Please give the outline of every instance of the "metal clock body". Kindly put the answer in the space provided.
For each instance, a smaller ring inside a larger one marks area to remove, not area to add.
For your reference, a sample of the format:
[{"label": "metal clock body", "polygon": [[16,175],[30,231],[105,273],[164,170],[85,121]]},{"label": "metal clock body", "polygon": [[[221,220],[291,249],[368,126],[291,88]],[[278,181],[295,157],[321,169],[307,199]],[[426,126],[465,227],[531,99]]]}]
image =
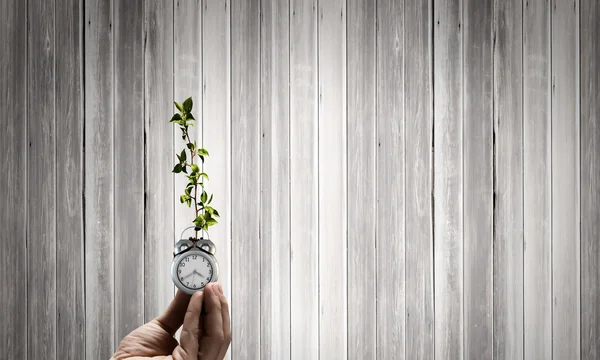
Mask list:
[{"label": "metal clock body", "polygon": [[188,294],[192,294],[197,291],[202,291],[207,284],[218,280],[219,270],[217,261],[215,256],[216,250],[214,243],[209,239],[201,238],[197,239],[181,239],[175,245],[173,253],[174,257],[171,266],[171,278],[177,288]]}]

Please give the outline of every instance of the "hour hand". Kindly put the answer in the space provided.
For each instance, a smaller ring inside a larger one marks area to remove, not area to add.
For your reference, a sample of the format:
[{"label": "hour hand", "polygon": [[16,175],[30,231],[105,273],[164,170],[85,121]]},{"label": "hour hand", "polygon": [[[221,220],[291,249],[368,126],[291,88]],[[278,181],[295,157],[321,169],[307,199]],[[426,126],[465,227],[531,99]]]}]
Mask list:
[{"label": "hour hand", "polygon": [[191,272],[187,275],[182,278],[182,280],[184,280],[188,278],[196,272],[194,269],[192,272]]}]

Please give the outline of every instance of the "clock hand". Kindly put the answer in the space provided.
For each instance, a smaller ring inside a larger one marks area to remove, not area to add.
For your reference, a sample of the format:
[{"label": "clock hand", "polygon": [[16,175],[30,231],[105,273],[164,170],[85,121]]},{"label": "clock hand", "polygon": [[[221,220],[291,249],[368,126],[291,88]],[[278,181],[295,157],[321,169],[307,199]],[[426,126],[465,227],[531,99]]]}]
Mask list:
[{"label": "clock hand", "polygon": [[194,274],[195,270],[194,269],[191,273],[182,278],[182,280],[184,280],[188,278],[189,277]]}]

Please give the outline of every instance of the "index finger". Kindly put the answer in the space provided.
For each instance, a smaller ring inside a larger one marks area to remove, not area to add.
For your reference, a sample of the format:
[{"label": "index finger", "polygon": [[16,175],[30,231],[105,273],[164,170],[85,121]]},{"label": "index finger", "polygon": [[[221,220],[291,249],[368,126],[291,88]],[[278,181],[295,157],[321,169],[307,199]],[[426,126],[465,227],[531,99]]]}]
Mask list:
[{"label": "index finger", "polygon": [[164,313],[157,317],[156,320],[164,330],[168,332],[172,336],[176,333],[183,323],[185,314],[191,297],[190,295],[186,294],[180,290],[178,290],[174,298]]}]

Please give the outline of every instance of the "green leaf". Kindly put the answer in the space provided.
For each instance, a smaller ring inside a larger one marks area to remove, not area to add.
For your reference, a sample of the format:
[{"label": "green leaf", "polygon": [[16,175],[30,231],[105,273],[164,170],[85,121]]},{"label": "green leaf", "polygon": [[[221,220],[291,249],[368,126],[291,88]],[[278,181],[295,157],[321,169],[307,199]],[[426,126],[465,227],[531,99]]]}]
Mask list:
[{"label": "green leaf", "polygon": [[198,149],[198,155],[203,156],[207,156],[208,158],[209,154],[208,151],[206,149],[202,148]]},{"label": "green leaf", "polygon": [[177,108],[179,111],[183,111],[183,109],[182,105],[175,101],[174,103]]},{"label": "green leaf", "polygon": [[210,204],[211,203],[213,198],[213,194],[211,194],[209,200],[208,198],[207,204]]},{"label": "green leaf", "polygon": [[193,143],[187,143],[186,145],[189,150],[193,152],[195,149],[195,147]]},{"label": "green leaf", "polygon": [[191,167],[192,171],[195,173],[199,172],[200,170],[197,164],[192,164]]},{"label": "green leaf", "polygon": [[208,197],[206,192],[204,190],[201,195],[201,200],[204,204],[207,200],[207,196]]},{"label": "green leaf", "polygon": [[182,136],[182,140],[186,140],[186,135],[185,132]]},{"label": "green leaf", "polygon": [[199,156],[202,162],[203,164],[205,160],[204,157],[204,156],[201,155]]},{"label": "green leaf", "polygon": [[187,157],[186,156],[185,148],[184,150],[182,150],[180,157],[182,162],[186,161]]},{"label": "green leaf", "polygon": [[194,219],[193,223],[198,226],[202,226],[205,222],[205,220],[202,215],[200,215]]},{"label": "green leaf", "polygon": [[213,213],[212,215],[217,217],[221,217],[220,216],[217,210],[213,209]]},{"label": "green leaf", "polygon": [[199,174],[201,175],[200,176],[207,180],[208,182],[209,180],[209,178],[207,174],[203,172]]},{"label": "green leaf", "polygon": [[187,114],[187,119],[190,120],[195,120],[195,118],[192,114],[191,112]]},{"label": "green leaf", "polygon": [[171,119],[170,122],[177,122],[181,120],[182,120],[182,118],[180,114],[179,113],[175,113]]},{"label": "green leaf", "polygon": [[185,195],[181,195],[180,197],[180,201],[181,203],[185,203],[186,202],[188,197]]},{"label": "green leaf", "polygon": [[214,209],[213,208],[209,206],[205,206],[205,211],[212,215],[214,211]]},{"label": "green leaf", "polygon": [[171,171],[174,173],[180,173],[182,171],[182,167],[181,164],[176,164],[173,170]]},{"label": "green leaf", "polygon": [[212,218],[210,218],[206,220],[206,225],[211,226],[212,226],[218,223],[216,219]]},{"label": "green leaf", "polygon": [[183,109],[184,107],[185,112],[190,113],[192,109],[193,105],[193,102],[192,97],[190,97],[186,99],[183,104]]},{"label": "green leaf", "polygon": [[189,208],[190,206],[191,208],[192,199],[190,198],[188,198],[187,202],[186,202]]}]

